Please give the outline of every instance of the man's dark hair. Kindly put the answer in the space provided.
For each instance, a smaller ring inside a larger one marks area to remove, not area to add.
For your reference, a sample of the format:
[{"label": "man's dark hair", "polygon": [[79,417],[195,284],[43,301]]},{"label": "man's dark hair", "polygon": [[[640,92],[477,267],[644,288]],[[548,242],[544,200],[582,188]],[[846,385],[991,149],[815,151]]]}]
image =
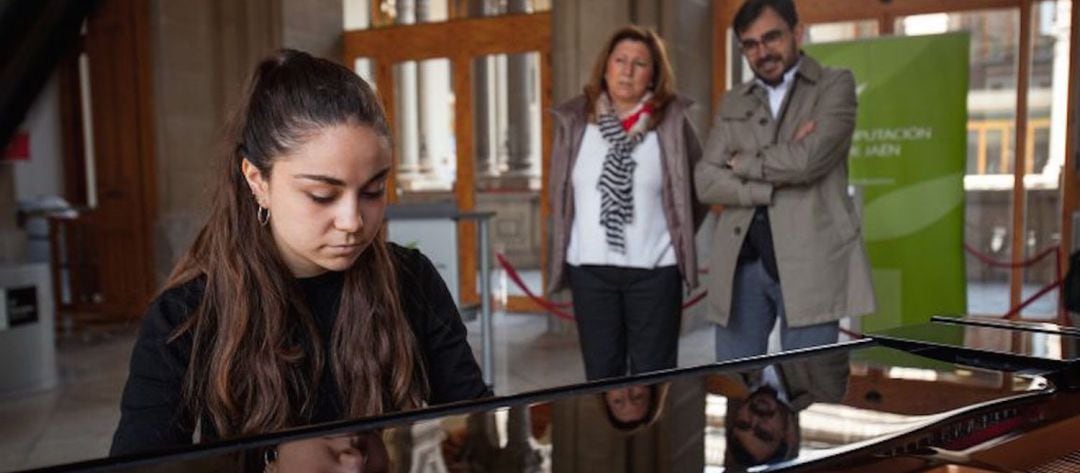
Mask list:
[{"label": "man's dark hair", "polygon": [[746,0],[736,13],[733,22],[733,28],[736,34],[740,34],[744,31],[763,13],[765,8],[770,8],[776,12],[786,22],[790,28],[794,28],[798,21],[798,16],[793,0]]}]

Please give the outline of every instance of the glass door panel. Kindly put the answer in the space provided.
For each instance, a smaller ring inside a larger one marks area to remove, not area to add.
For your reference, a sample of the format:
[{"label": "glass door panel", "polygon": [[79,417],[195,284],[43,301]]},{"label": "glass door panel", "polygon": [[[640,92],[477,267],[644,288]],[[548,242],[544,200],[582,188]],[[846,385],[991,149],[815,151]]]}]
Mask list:
[{"label": "glass door panel", "polygon": [[454,190],[457,166],[454,127],[454,100],[450,63],[447,59],[431,59],[422,61],[409,61],[393,65],[393,98],[396,164],[396,190],[398,203],[455,202]]},{"label": "glass door panel", "polygon": [[1031,72],[1028,94],[1028,120],[1026,134],[1026,155],[1024,172],[1024,259],[1030,259],[1046,254],[1043,258],[1024,269],[1022,295],[1024,301],[1039,293],[1043,294],[1022,310],[1021,315],[1029,319],[1054,319],[1057,315],[1058,290],[1046,288],[1062,276],[1053,248],[1061,244],[1061,193],[1059,177],[1065,162],[1065,138],[1067,126],[1068,74],[1070,53],[1071,0],[1042,0],[1033,4]]},{"label": "glass door panel", "polygon": [[[480,56],[472,59],[474,144],[478,210],[497,212],[491,224],[492,246],[495,251],[505,255],[521,274],[529,288],[535,293],[541,293],[541,173],[542,125],[539,52]],[[518,287],[497,282],[495,296],[505,302],[508,297],[525,295]]]}]

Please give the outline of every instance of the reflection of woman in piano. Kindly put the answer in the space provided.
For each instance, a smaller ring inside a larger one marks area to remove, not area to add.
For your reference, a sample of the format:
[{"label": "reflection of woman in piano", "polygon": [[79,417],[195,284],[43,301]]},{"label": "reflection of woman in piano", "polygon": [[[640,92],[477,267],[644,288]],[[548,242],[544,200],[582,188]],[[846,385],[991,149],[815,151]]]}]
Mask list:
[{"label": "reflection of woman in piano", "polygon": [[607,417],[612,426],[620,431],[629,432],[637,431],[650,425],[658,419],[662,410],[669,384],[634,385],[605,391],[601,396]]},{"label": "reflection of woman in piano", "polygon": [[557,473],[626,473],[636,471],[672,471],[667,465],[671,460],[669,445],[673,428],[665,420],[669,414],[668,395],[672,384],[665,382],[660,384],[630,386],[609,390],[602,393],[578,396],[553,402],[551,418],[552,472]]},{"label": "reflection of woman in piano", "polygon": [[247,97],[233,120],[208,220],[147,312],[132,357],[130,374],[122,399],[120,423],[111,448],[114,455],[192,442],[197,426],[201,441],[263,433],[310,423],[365,416],[438,403],[481,397],[488,393],[470,349],[455,304],[431,262],[418,252],[387,243],[381,230],[392,157],[391,135],[382,109],[371,88],[353,72],[334,63],[288,49],[260,62],[248,87]]}]

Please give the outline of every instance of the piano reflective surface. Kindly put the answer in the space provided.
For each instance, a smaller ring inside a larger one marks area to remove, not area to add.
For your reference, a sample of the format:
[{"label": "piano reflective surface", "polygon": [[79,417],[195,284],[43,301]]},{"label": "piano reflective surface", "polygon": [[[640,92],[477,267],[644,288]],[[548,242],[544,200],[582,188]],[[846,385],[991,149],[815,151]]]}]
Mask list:
[{"label": "piano reflective surface", "polygon": [[307,472],[330,471],[399,472],[583,472],[810,471],[924,472],[1080,471],[1080,392],[1077,330],[1049,325],[935,318],[925,325],[903,327],[862,340],[830,346],[430,408],[127,457],[104,459],[50,468],[54,471],[224,472],[229,471]]}]

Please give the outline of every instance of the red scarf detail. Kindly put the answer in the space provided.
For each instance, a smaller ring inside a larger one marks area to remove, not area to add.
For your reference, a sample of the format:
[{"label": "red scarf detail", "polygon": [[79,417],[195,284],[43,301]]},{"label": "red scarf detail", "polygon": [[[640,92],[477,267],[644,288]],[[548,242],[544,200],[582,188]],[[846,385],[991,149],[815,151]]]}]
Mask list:
[{"label": "red scarf detail", "polygon": [[651,115],[653,110],[652,103],[646,103],[636,111],[621,121],[622,126],[626,132],[629,132],[634,126],[642,115],[643,114]]}]

